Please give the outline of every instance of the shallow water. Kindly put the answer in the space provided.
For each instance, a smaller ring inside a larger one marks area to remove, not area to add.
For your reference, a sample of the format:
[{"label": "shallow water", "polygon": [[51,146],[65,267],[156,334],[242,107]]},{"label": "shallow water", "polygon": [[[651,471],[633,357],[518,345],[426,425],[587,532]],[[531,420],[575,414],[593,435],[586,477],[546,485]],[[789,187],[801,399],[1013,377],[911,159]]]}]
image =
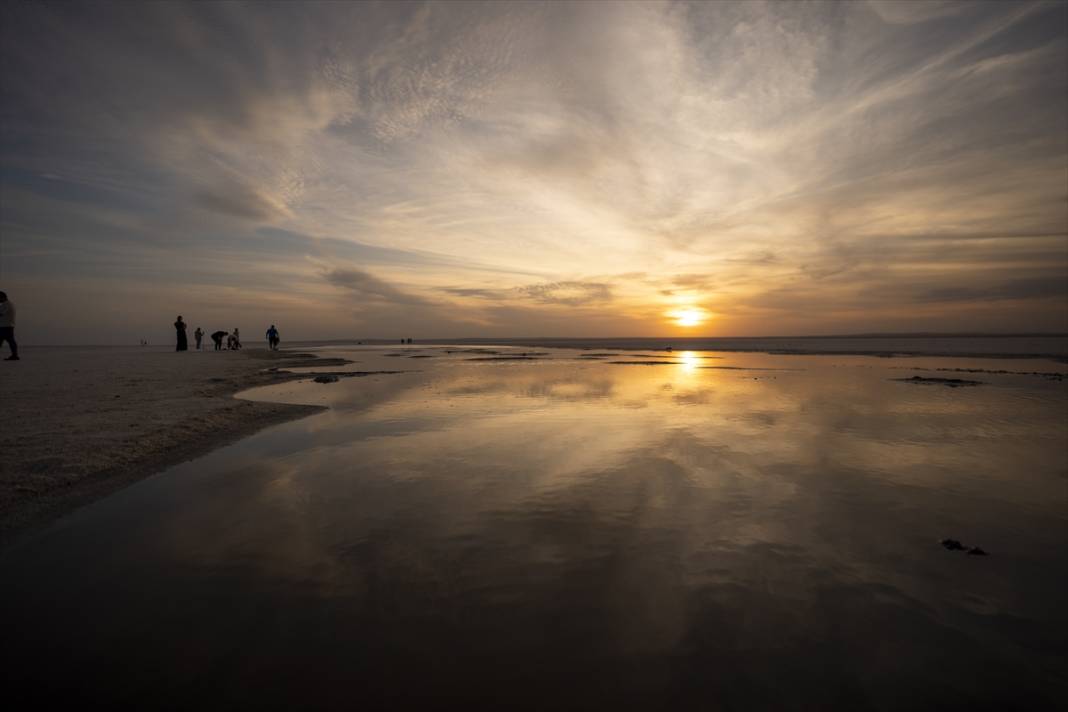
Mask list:
[{"label": "shallow water", "polygon": [[[624,350],[661,349],[670,345],[676,350],[816,354],[855,354],[890,355],[922,354],[958,357],[974,356],[1022,358],[1026,357],[1051,358],[1063,364],[1068,362],[1068,334],[994,335],[930,334],[896,335],[814,336],[802,337],[680,337],[640,338],[544,338],[510,339],[492,342],[486,339],[466,339],[462,345],[468,347],[524,346],[530,348],[588,349],[593,350],[620,349]],[[437,345],[447,343],[440,340],[421,340],[419,345]],[[303,342],[300,346],[322,345],[322,342]],[[379,345],[395,343],[378,341]]]},{"label": "shallow water", "polygon": [[[522,348],[348,349],[352,371],[406,370],[321,384],[304,381],[250,391],[247,398],[330,405],[325,413],[274,428],[129,488],[0,553],[0,616],[9,689],[32,692],[32,701],[65,694],[132,706],[191,708],[359,708],[457,705],[499,709],[1044,709],[1065,698],[1068,649],[1068,383],[1040,376],[975,371],[1062,372],[1064,365],[1045,361],[663,352],[582,357],[581,352],[551,349],[531,360],[473,361],[525,352]],[[903,382],[914,375],[984,381],[974,388]],[[983,558],[941,548],[946,536],[991,552]]]}]

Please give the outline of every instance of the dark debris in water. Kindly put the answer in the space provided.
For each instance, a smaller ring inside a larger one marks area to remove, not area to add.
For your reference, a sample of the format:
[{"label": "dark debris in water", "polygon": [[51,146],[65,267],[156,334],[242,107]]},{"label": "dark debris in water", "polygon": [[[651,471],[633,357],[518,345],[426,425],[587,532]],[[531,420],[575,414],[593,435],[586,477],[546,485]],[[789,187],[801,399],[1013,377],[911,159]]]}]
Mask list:
[{"label": "dark debris in water", "polygon": [[963,544],[958,540],[947,538],[940,542],[945,549],[952,551],[966,551],[967,555],[978,556],[989,556],[989,553],[984,550],[980,547],[970,547]]},{"label": "dark debris in water", "polygon": [[1068,377],[1068,374],[1059,372],[1015,371],[1000,369],[958,368],[944,368],[926,369],[918,369],[921,370],[930,370],[947,372],[974,373],[980,373],[996,375],[1013,375],[1032,376],[1044,378],[1048,380],[1061,381]]},{"label": "dark debris in water", "polygon": [[389,375],[406,373],[406,371],[383,370],[384,371],[357,371],[347,372],[325,373],[317,375],[312,380],[317,383],[321,383],[325,384],[338,382],[340,378],[351,378],[364,377],[374,375]]},{"label": "dark debris in water", "polygon": [[466,359],[470,361],[523,361],[540,360],[540,357],[536,356],[520,355],[514,356],[499,356],[475,357]]},{"label": "dark debris in water", "polygon": [[775,368],[753,367],[729,366],[698,366],[697,368],[703,369],[720,370],[754,371],[772,371],[776,372],[789,371],[801,371],[806,369],[790,368]]},{"label": "dark debris in water", "polygon": [[980,381],[952,378],[942,378],[932,377],[912,376],[911,378],[895,379],[890,379],[901,382],[928,385],[943,385],[954,388],[961,387],[984,385],[984,382]]}]

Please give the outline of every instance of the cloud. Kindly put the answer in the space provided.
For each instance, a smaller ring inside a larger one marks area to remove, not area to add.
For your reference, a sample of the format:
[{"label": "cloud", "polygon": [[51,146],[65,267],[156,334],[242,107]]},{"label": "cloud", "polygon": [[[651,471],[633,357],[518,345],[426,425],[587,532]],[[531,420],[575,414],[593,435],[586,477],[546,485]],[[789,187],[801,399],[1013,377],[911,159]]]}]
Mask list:
[{"label": "cloud", "polygon": [[553,304],[573,306],[581,306],[607,302],[612,300],[612,293],[608,285],[603,283],[571,281],[557,282],[517,287],[516,292],[537,302],[544,304]]},{"label": "cloud", "polygon": [[920,3],[913,0],[868,0],[868,5],[879,17],[884,22],[896,25],[909,25],[956,15],[966,10],[963,3],[952,0],[926,0]]},{"label": "cloud", "polygon": [[502,305],[508,302],[532,301],[538,304],[546,305],[583,306],[608,302],[614,298],[609,284],[602,282],[572,281],[559,281],[515,287],[441,287],[439,290],[453,296],[494,302]]},{"label": "cloud", "polygon": [[446,287],[441,287],[440,290],[455,296],[498,301],[514,296],[514,292],[510,290],[486,288]]},{"label": "cloud", "polygon": [[977,286],[942,286],[925,290],[914,298],[918,301],[927,302],[955,302],[964,301],[973,302],[1030,299],[1055,300],[1068,300],[1068,274],[1063,273],[1056,275],[1030,278]]},{"label": "cloud", "polygon": [[725,258],[728,263],[754,265],[767,265],[775,263],[779,261],[778,255],[774,252],[770,250],[759,250]]},{"label": "cloud", "polygon": [[200,207],[229,216],[260,222],[267,222],[286,216],[288,212],[285,207],[247,187],[238,185],[229,185],[218,189],[199,191],[193,195],[193,201]]},{"label": "cloud", "polygon": [[329,284],[347,290],[357,302],[374,305],[384,303],[412,306],[431,306],[429,300],[402,290],[371,274],[357,269],[334,268],[324,272],[323,276]]},{"label": "cloud", "polygon": [[702,291],[711,289],[713,286],[713,281],[708,274],[678,274],[671,278],[671,282],[675,287]]},{"label": "cloud", "polygon": [[661,294],[671,297],[681,293],[685,295],[694,295],[711,291],[714,287],[714,281],[710,275],[703,273],[692,273],[690,274],[677,274],[665,279],[656,279],[646,280],[646,282],[658,287]]}]

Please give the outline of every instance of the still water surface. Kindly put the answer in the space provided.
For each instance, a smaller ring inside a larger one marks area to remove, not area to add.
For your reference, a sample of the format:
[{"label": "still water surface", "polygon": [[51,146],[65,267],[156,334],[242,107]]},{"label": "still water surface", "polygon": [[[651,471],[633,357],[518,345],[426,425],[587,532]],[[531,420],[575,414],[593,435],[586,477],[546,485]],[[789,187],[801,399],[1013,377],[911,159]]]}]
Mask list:
[{"label": "still water surface", "polygon": [[[321,384],[304,381],[250,391],[246,398],[330,405],[324,413],[274,428],[140,483],[81,511],[0,554],[0,603],[6,676],[34,701],[69,695],[141,708],[344,709],[458,705],[500,709],[1047,709],[1064,699],[1068,624],[1068,383],[1039,376],[935,371],[947,368],[1051,372],[1065,367],[1052,362],[675,352],[644,355],[547,350],[533,360],[479,361],[531,350],[347,349],[358,371],[406,370]],[[897,381],[915,375],[982,380],[978,387],[953,387]],[[988,558],[945,550],[938,542],[948,536],[987,550]]]}]

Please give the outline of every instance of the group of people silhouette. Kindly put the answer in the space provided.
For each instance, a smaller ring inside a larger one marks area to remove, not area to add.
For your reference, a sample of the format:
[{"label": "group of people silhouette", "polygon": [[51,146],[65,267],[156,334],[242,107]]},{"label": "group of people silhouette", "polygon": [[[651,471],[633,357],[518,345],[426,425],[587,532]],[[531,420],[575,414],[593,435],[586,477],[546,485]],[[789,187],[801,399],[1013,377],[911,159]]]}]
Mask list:
[{"label": "group of people silhouette", "polygon": [[[18,346],[14,336],[15,316],[15,306],[7,297],[6,293],[0,291],[0,345],[6,342],[11,350],[10,355],[4,359],[10,361],[19,360]],[[235,327],[232,333],[222,330],[211,333],[215,351],[223,350],[223,340],[226,339],[226,350],[240,350],[242,346],[239,329]],[[176,331],[176,351],[187,351],[189,347],[186,333],[187,325],[180,314],[174,324]],[[280,339],[278,330],[273,323],[265,333],[270,350],[278,350]],[[205,332],[198,326],[193,334],[197,350],[201,350],[203,337]],[[143,347],[148,344],[147,340],[141,338],[140,343]]]},{"label": "group of people silhouette", "polygon": [[[223,350],[223,340],[226,339],[226,350],[240,350],[242,346],[239,329],[235,327],[232,333],[222,330],[213,332],[210,336],[214,344],[214,350],[218,351]],[[186,334],[187,324],[179,314],[174,325],[176,332],[176,351],[185,351],[189,348]],[[266,333],[269,348],[276,351],[280,343],[280,337],[277,328],[272,324]],[[198,326],[193,334],[196,350],[202,350],[202,342],[205,332]]]}]

